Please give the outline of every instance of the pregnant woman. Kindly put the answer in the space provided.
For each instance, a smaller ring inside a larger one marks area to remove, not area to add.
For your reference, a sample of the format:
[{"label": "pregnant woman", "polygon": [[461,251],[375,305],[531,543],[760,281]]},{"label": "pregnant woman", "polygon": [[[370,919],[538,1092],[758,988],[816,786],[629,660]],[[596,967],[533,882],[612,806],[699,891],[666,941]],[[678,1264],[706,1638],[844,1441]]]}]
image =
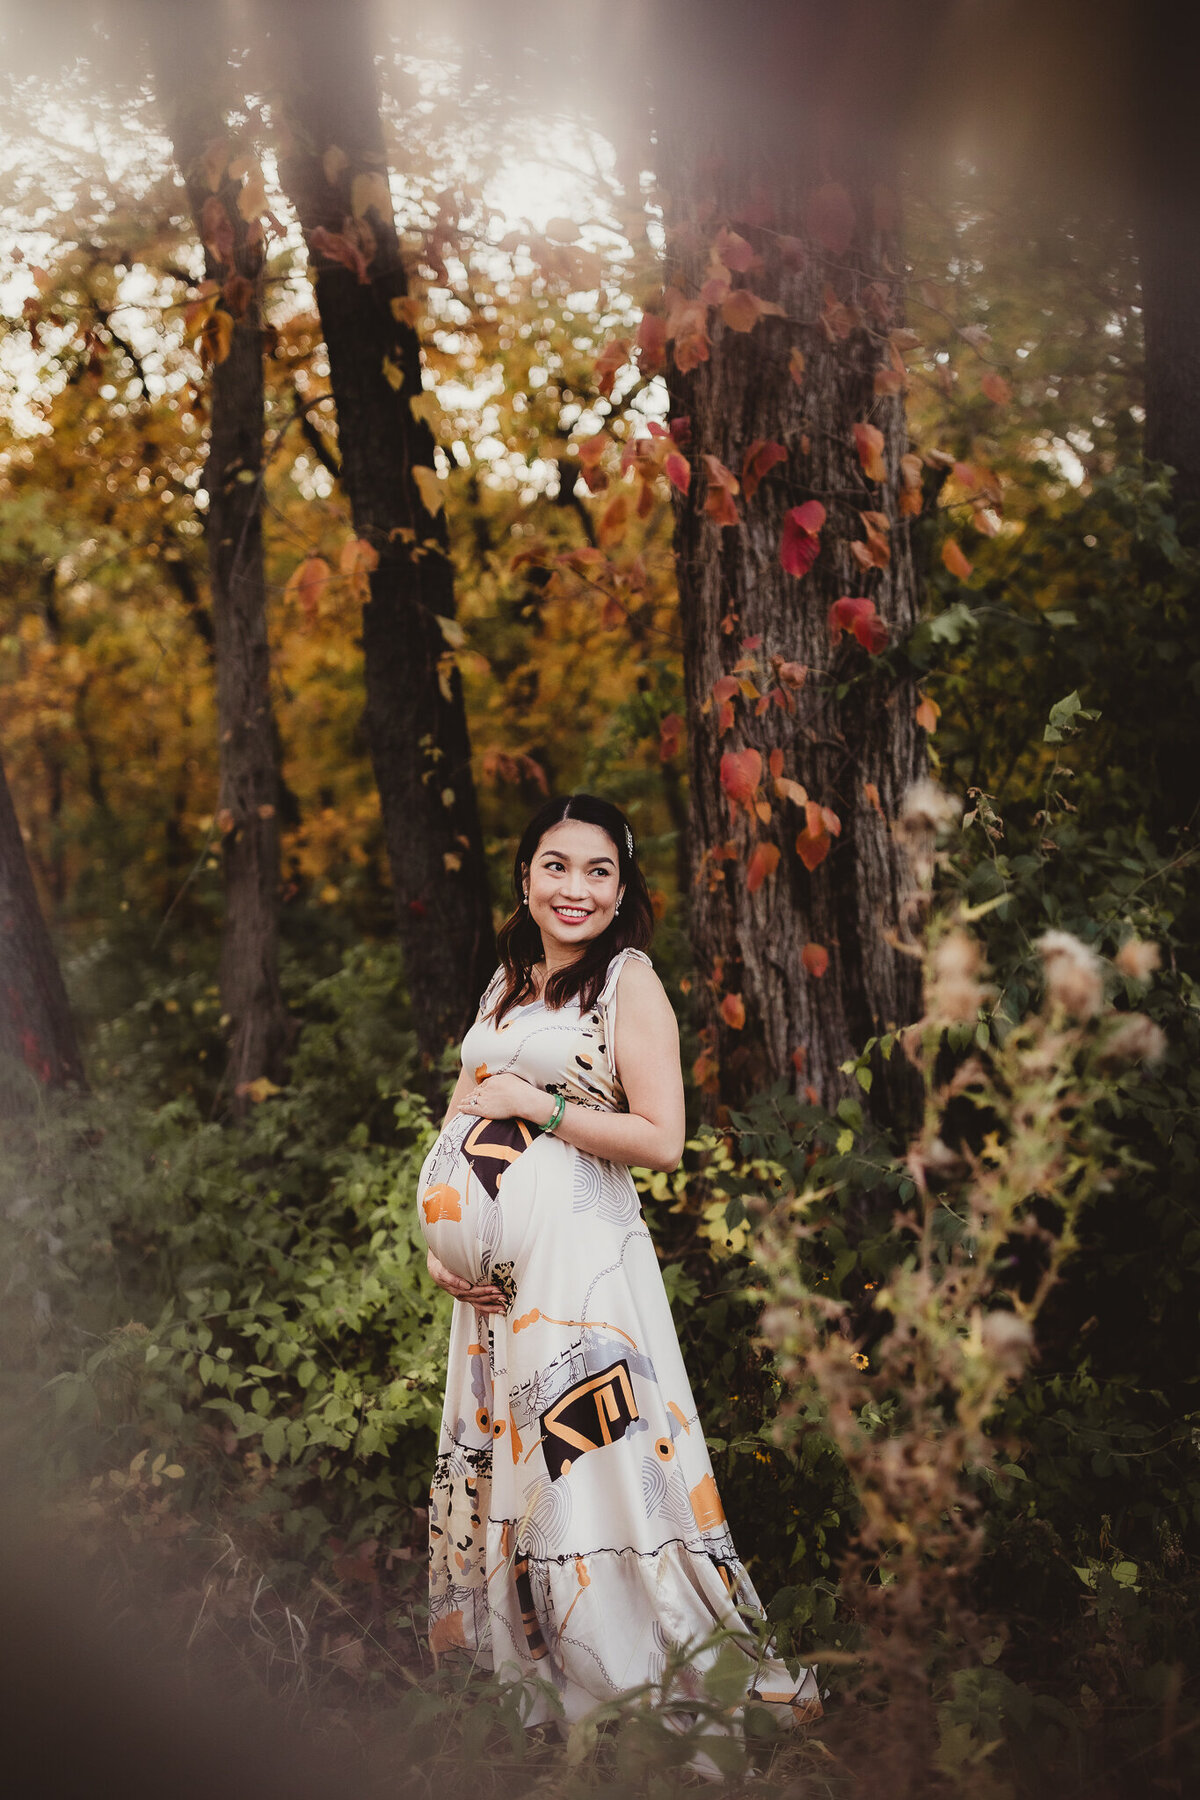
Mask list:
[{"label": "pregnant woman", "polygon": [[[653,930],[652,908],[626,817],[610,802],[580,794],[546,803],[525,828],[514,864],[515,911],[498,934],[502,962],[482,998],[444,1124],[422,1170],[417,1197],[433,1278],[455,1297],[445,1403],[430,1508],[430,1641],[435,1653],[464,1648],[484,1665],[553,1683],[568,1721],[621,1691],[659,1680],[671,1646],[700,1643],[721,1626],[739,1632],[747,1658],[747,1692],[801,1715],[820,1710],[811,1671],[799,1691],[781,1663],[761,1658],[736,1609],[762,1614],[727,1527],[657,1262],[629,1168],[674,1169],[684,1148],[684,1108],[676,1018],[645,951]],[[549,1719],[553,1710],[540,1695],[528,1723]]]}]

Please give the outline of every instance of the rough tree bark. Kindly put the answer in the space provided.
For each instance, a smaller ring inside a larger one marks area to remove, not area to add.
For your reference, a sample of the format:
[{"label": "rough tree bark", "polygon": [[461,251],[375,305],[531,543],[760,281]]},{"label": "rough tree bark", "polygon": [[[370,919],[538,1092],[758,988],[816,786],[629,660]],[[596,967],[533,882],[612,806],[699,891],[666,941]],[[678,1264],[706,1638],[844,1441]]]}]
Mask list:
[{"label": "rough tree bark", "polygon": [[[683,15],[666,7],[669,36],[655,51],[658,170],[667,218],[666,282],[692,298],[712,274],[709,250],[722,226],[744,238],[761,264],[731,278],[783,310],[739,331],[710,309],[708,359],[681,371],[677,338],[667,365],[672,419],[690,421],[691,489],[677,498],[675,542],[684,637],[691,794],[691,929],[708,1041],[717,1063],[714,1103],[734,1107],[781,1076],[831,1104],[848,1085],[839,1067],[873,1035],[919,1014],[919,964],[893,947],[908,884],[890,827],[924,762],[915,688],[900,647],[917,620],[920,592],[907,518],[898,507],[899,457],[908,450],[903,397],[875,392],[876,371],[889,367],[888,335],[902,323],[903,295],[886,109],[820,108],[820,90],[853,36],[853,6],[822,24],[806,6],[771,2],[756,8],[752,33],[741,16],[713,0],[694,0]],[[741,477],[745,450],[758,439],[780,444],[788,454],[750,500],[737,496],[738,525],[722,527],[707,512],[706,454]],[[771,659],[805,666],[808,673],[789,710],[736,695],[731,729],[712,690],[748,656],[760,666],[759,689],[783,688]],[[783,773],[841,821],[828,854],[811,872],[796,852],[805,810],[776,792],[769,768],[772,752],[782,752]],[[785,513],[813,499],[828,510],[816,564],[800,579],[780,566]],[[841,596],[870,597],[886,625],[893,653],[880,660],[847,635],[831,638],[830,607]],[[720,780],[724,753],[759,752],[767,821],[732,803]],[[870,1101],[878,1117],[902,1111],[908,1082],[899,1056],[878,1071]],[[862,513],[884,514],[889,565],[863,571],[849,547],[866,536]],[[866,422],[883,434],[884,478],[867,479],[852,428]],[[748,859],[763,841],[780,852],[776,869],[751,893]],[[824,974],[804,966],[809,944],[829,952]]]},{"label": "rough tree bark", "polygon": [[493,965],[494,940],[460,676],[450,657],[443,622],[453,619],[455,604],[445,516],[435,495],[433,433],[410,405],[422,392],[420,345],[406,306],[408,288],[393,217],[366,7],[284,6],[264,0],[258,12],[271,38],[271,66],[282,73],[284,116],[281,173],[309,246],[337,413],[340,472],[358,534],[378,557],[363,615],[367,736],[378,789],[410,996],[422,1051],[434,1055],[466,1029]]},{"label": "rough tree bark", "polygon": [[209,326],[215,356],[210,371],[210,432],[204,481],[208,496],[206,531],[217,691],[219,800],[225,904],[219,978],[222,1007],[231,1020],[228,1071],[234,1112],[245,1110],[248,1084],[263,1076],[281,1081],[294,1027],[282,998],[278,972],[280,768],[271,700],[262,527],[264,386],[262,309],[264,242],[261,221],[238,210],[245,178],[230,171],[238,166],[222,99],[226,44],[223,31],[179,34],[180,15],[169,9],[149,17],[158,93],[205,256],[205,276],[222,290]]},{"label": "rough tree bark", "polygon": [[0,1117],[10,1117],[27,1108],[36,1085],[56,1088],[71,1084],[84,1085],[83,1068],[62,976],[38,900],[21,833],[3,767],[0,762]]}]

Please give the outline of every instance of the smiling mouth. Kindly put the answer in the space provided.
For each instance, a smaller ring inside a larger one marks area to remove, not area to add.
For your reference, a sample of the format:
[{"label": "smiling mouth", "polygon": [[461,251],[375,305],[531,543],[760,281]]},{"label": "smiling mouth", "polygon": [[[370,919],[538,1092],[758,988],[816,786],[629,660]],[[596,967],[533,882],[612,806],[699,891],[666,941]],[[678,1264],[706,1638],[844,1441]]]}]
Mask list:
[{"label": "smiling mouth", "polygon": [[581,922],[592,915],[589,911],[582,909],[577,909],[554,907],[555,915],[566,922]]}]

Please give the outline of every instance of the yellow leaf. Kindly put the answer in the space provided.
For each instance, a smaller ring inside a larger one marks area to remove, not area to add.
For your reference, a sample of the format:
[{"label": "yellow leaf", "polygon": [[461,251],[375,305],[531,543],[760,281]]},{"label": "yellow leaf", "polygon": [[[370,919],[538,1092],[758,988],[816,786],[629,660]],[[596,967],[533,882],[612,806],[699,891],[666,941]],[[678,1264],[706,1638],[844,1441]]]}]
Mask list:
[{"label": "yellow leaf", "polygon": [[326,149],[322,159],[323,170],[326,182],[331,187],[336,186],[341,176],[349,166],[349,159],[346,153],[340,146],[332,145]]},{"label": "yellow leaf", "polygon": [[433,469],[423,465],[414,465],[412,475],[420,496],[422,505],[427,513],[434,517],[441,512],[444,502],[444,497],[441,480]]},{"label": "yellow leaf", "polygon": [[437,614],[437,621],[444,639],[453,649],[462,649],[465,645],[466,639],[464,630],[461,624],[457,619]]},{"label": "yellow leaf", "polygon": [[405,378],[404,372],[400,365],[391,358],[385,355],[382,365],[382,370],[387,380],[393,389],[398,392],[403,385]]},{"label": "yellow leaf", "polygon": [[391,221],[393,214],[390,188],[386,175],[377,169],[356,173],[352,180],[350,197],[351,211],[356,218],[364,217],[369,210],[374,210],[382,220]]},{"label": "yellow leaf", "polygon": [[280,1087],[265,1076],[261,1076],[251,1081],[237,1084],[237,1093],[249,1098],[256,1104],[260,1104],[272,1095],[282,1091]]},{"label": "yellow leaf", "polygon": [[441,411],[440,403],[436,394],[432,390],[426,389],[410,399],[409,408],[411,415],[416,419],[428,425],[432,430],[435,426]]},{"label": "yellow leaf", "polygon": [[445,869],[449,872],[455,872],[462,868],[462,859],[461,855],[455,852],[443,852],[443,861]]},{"label": "yellow leaf", "polygon": [[250,222],[259,217],[267,208],[265,184],[262,168],[255,165],[250,171],[237,196],[237,209],[243,220]]},{"label": "yellow leaf", "polygon": [[422,302],[418,297],[409,295],[402,296],[396,295],[390,301],[390,309],[397,322],[404,323],[415,328],[423,310]]}]

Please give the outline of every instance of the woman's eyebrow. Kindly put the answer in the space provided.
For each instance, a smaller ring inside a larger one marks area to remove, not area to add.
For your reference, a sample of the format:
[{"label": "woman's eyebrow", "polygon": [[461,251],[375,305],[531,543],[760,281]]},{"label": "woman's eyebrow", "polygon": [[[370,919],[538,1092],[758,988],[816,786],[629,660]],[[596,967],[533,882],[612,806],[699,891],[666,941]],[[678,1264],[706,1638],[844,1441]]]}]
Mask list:
[{"label": "woman's eyebrow", "polygon": [[[569,855],[553,848],[549,848],[539,853],[543,857],[554,857],[566,861],[570,860]],[[613,866],[613,860],[602,853],[582,860],[590,864],[603,863]]]}]

